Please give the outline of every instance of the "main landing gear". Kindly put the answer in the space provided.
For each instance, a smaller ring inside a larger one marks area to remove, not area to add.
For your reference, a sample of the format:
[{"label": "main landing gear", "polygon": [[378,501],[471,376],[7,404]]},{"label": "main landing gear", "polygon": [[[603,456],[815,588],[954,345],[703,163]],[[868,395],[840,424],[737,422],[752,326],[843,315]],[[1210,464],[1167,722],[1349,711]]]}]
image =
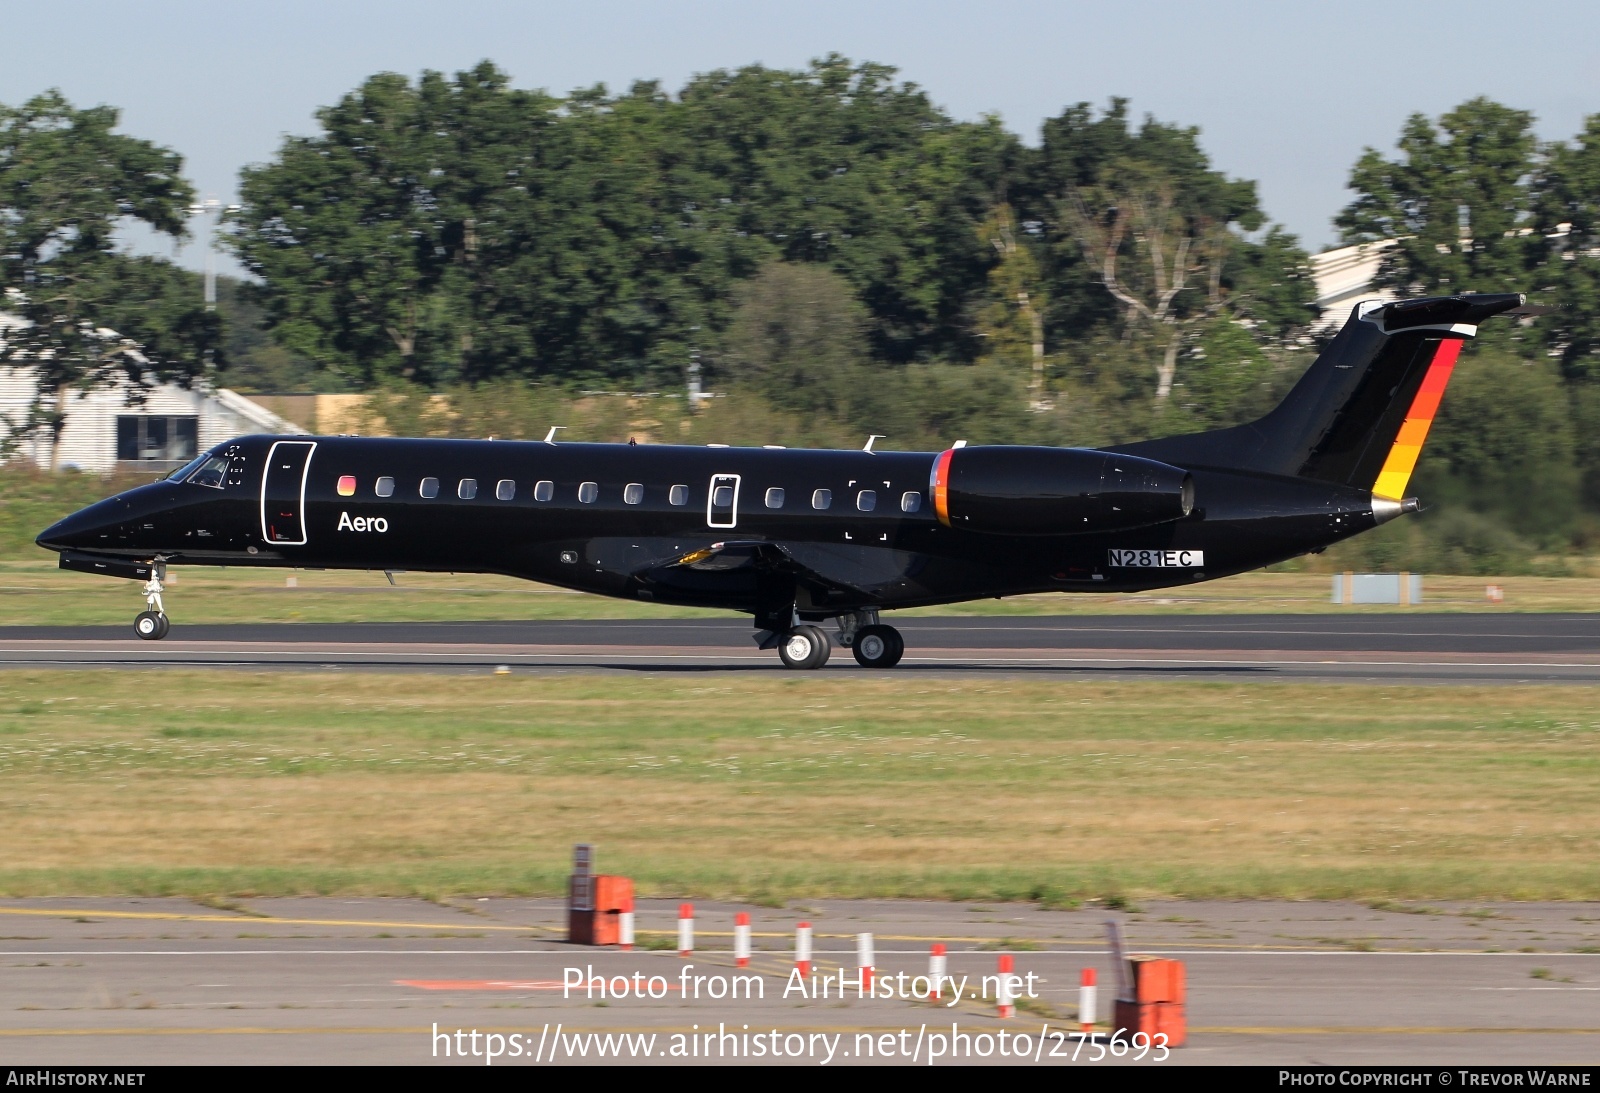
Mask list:
[{"label": "main landing gear", "polygon": [[[904,640],[896,628],[879,623],[877,611],[869,609],[840,616],[838,644],[849,648],[858,664],[865,668],[886,669],[898,665],[905,651]],[[796,669],[818,669],[828,662],[831,650],[830,638],[819,626],[800,623],[797,618],[788,630],[775,635],[771,629],[758,636],[758,641],[764,637],[773,644],[762,642],[764,648],[772,648],[775,643],[784,667]]]},{"label": "main landing gear", "polygon": [[135,631],[139,638],[147,640],[159,640],[167,636],[170,630],[170,621],[165,614],[162,596],[166,568],[164,563],[157,563],[153,566],[151,578],[143,586],[148,609],[135,616]]},{"label": "main landing gear", "polygon": [[826,664],[831,654],[830,642],[825,632],[815,625],[799,625],[783,635],[778,647],[779,655],[785,667],[797,669],[817,669]]},{"label": "main landing gear", "polygon": [[851,650],[858,664],[863,667],[884,669],[893,667],[899,663],[905,651],[904,639],[896,629],[887,625],[876,624],[863,627],[857,631]]}]

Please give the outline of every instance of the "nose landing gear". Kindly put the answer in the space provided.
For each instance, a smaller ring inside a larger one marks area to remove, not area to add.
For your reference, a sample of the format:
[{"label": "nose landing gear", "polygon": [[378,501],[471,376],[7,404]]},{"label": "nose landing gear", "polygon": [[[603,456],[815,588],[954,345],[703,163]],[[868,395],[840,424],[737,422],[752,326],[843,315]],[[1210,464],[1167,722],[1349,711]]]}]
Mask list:
[{"label": "nose landing gear", "polygon": [[159,640],[167,636],[170,630],[170,621],[165,614],[162,598],[166,568],[164,562],[153,565],[151,576],[143,587],[148,609],[137,614],[134,625],[137,636],[146,640]]}]

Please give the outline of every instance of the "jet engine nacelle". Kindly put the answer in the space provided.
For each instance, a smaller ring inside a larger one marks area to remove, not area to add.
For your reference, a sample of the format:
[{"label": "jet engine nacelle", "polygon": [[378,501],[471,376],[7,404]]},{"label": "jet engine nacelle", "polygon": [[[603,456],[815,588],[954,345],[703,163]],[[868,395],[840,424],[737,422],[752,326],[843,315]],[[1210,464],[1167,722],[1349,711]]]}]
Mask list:
[{"label": "jet engine nacelle", "polygon": [[946,450],[935,461],[930,492],[938,518],[949,527],[999,534],[1054,535],[1133,529],[1178,520],[1193,511],[1193,478],[1183,469],[1149,459],[1095,450],[1018,446],[977,446]]}]

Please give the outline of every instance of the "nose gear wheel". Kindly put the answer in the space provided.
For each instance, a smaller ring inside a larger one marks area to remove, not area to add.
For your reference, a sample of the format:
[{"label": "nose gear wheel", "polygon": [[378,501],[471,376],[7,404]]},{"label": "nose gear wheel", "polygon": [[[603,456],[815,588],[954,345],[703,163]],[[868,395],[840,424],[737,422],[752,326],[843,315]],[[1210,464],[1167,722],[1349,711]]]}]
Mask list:
[{"label": "nose gear wheel", "polygon": [[162,598],[166,565],[158,561],[153,567],[150,579],[146,581],[143,588],[148,608],[135,617],[135,631],[138,637],[145,640],[159,640],[167,636],[170,630],[170,621],[165,614]]}]

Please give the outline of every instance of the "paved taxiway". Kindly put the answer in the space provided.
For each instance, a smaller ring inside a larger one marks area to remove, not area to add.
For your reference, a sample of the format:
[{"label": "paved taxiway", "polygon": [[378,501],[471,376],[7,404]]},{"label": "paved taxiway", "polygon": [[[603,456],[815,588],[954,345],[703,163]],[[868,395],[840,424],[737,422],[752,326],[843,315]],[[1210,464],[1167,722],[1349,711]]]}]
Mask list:
[{"label": "paved taxiway", "polygon": [[[926,617],[896,619],[909,647],[899,671],[1043,673],[1050,675],[1463,682],[1600,682],[1600,614],[1426,613],[1405,614],[1176,616]],[[0,667],[218,667],[483,672],[505,667],[517,672],[779,670],[776,653],[754,648],[746,621],[733,619],[374,624],[175,625],[170,638],[160,642],[140,642],[127,627],[0,627]],[[839,649],[825,671],[859,672],[846,650]]]},{"label": "paved taxiway", "polygon": [[[698,947],[691,960],[644,947],[675,938],[675,902],[643,901],[639,910],[640,949],[629,954],[562,943],[562,907],[555,900],[251,900],[222,909],[175,900],[0,900],[0,1057],[11,1064],[209,1062],[460,1062],[437,1055],[433,1029],[521,1034],[529,1049],[560,1026],[566,1038],[588,1031],[656,1034],[655,1062],[676,1033],[734,1030],[843,1036],[835,1063],[860,1061],[858,1033],[924,1035],[957,1025],[970,1034],[1025,1033],[1075,1028],[1078,972],[1095,966],[1107,999],[1115,981],[1102,930],[1104,907],[1052,912],[1027,905],[818,900],[777,908],[697,903]],[[1158,902],[1118,915],[1134,951],[1174,954],[1188,963],[1190,1045],[1173,1053],[1170,1063],[1592,1064],[1600,1055],[1600,904],[1459,904],[1253,903]],[[785,999],[794,922],[813,922],[819,973],[854,965],[854,934],[874,933],[879,976],[925,973],[930,943],[946,942],[951,973],[973,978],[994,972],[998,950],[1013,953],[1018,973],[1034,973],[1037,996],[1012,1019],[999,1020],[991,1003],[968,998],[949,1007],[914,1001]],[[684,996],[685,976],[729,977],[732,915],[742,908],[752,914],[763,998],[735,1002]],[[669,988],[656,1000],[563,997],[567,967],[609,976],[658,975]]]}]

